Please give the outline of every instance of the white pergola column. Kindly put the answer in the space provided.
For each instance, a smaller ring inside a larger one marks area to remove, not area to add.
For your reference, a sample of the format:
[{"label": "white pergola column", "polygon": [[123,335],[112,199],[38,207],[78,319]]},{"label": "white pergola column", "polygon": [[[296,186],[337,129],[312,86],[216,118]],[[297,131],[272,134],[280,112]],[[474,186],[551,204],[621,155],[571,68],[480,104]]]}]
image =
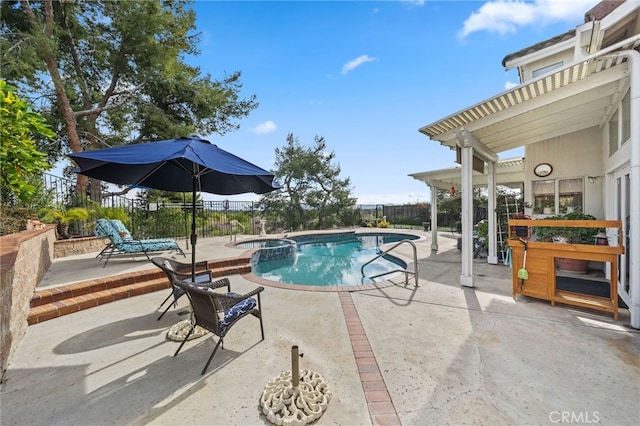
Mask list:
[{"label": "white pergola column", "polygon": [[462,230],[462,245],[461,249],[462,255],[462,271],[460,277],[460,285],[468,287],[474,287],[473,264],[473,186],[472,179],[473,147],[469,142],[462,146],[462,177],[461,181],[462,185],[462,210],[461,214]]},{"label": "white pergola column", "polygon": [[434,183],[429,183],[431,194],[431,239],[432,237],[431,246],[431,251],[438,251],[438,230],[437,212],[438,214],[437,205],[437,187]]},{"label": "white pergola column", "polygon": [[488,183],[487,187],[488,191],[488,219],[489,223],[488,230],[488,255],[487,262],[490,264],[498,264],[497,247],[497,238],[496,225],[497,221],[496,206],[496,163],[491,161],[487,162],[488,170]]},{"label": "white pergola column", "polygon": [[[461,215],[462,229],[462,272],[460,278],[461,285],[468,287],[474,287],[473,264],[473,177],[473,162],[474,152],[484,161],[490,163],[494,163],[492,177],[494,189],[489,195],[489,197],[493,196],[493,222],[495,227],[495,165],[498,161],[497,155],[491,151],[473,136],[469,131],[464,128],[459,128],[455,133],[458,144],[461,148],[462,172],[462,211]],[[494,230],[494,252],[495,254],[495,228]]]}]

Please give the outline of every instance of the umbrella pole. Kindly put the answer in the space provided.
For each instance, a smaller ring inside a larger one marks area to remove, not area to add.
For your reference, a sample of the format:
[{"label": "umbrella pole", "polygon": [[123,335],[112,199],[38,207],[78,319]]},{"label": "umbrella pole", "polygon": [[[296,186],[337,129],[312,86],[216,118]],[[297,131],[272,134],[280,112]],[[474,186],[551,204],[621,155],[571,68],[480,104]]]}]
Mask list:
[{"label": "umbrella pole", "polygon": [[196,253],[196,242],[197,238],[196,231],[196,196],[197,182],[197,178],[194,174],[192,177],[192,222],[191,231],[192,229],[191,238],[192,262],[191,268],[192,282],[195,283],[195,275]]}]

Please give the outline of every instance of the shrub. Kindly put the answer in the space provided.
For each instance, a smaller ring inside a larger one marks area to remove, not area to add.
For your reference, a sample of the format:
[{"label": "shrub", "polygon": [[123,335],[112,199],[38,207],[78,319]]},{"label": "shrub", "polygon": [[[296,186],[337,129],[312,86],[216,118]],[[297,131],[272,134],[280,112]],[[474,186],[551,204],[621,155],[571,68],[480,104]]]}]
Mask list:
[{"label": "shrub", "polygon": [[[534,227],[534,233],[539,241],[552,242],[554,238],[565,238],[567,243],[582,244],[595,244],[595,238],[599,231],[599,228],[571,227]],[[563,215],[546,217],[538,220],[596,220],[595,216],[578,212],[574,212]]]}]

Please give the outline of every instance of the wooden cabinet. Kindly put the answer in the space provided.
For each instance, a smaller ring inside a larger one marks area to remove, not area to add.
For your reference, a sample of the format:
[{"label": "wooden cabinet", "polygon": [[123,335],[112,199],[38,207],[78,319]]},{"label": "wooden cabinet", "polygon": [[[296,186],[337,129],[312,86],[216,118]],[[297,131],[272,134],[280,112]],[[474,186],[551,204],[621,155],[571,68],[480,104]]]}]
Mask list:
[{"label": "wooden cabinet", "polygon": [[[514,300],[518,294],[551,301],[552,307],[557,303],[573,305],[612,313],[616,321],[618,317],[618,295],[617,291],[618,277],[618,256],[624,253],[624,248],[621,241],[622,230],[620,221],[598,220],[591,221],[537,220],[509,220],[509,230],[517,226],[525,226],[529,227],[546,226],[613,228],[617,229],[618,240],[616,245],[559,244],[555,243],[531,241],[527,242],[526,268],[529,277],[525,280],[518,279],[518,270],[522,268],[524,257],[524,243],[510,234],[508,244],[512,251],[512,283]],[[610,263],[609,297],[599,297],[581,293],[557,290],[556,285],[557,280],[556,269],[556,258],[569,258]]]}]

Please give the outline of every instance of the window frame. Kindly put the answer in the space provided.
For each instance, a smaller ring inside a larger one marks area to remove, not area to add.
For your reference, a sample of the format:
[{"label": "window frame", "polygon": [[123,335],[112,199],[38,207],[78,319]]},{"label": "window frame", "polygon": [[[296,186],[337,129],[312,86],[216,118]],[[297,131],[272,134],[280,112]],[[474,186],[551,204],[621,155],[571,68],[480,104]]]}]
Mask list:
[{"label": "window frame", "polygon": [[[573,211],[584,211],[585,183],[585,178],[581,176],[579,177],[571,177],[548,179],[531,180],[532,210],[533,215],[556,215],[567,214],[568,207],[573,207]],[[562,186],[561,182],[567,182],[572,180],[581,182],[579,184],[575,183],[580,187],[580,192],[567,193],[560,194],[560,190]],[[553,192],[540,192],[536,193],[536,188],[537,184],[548,186],[551,184]],[[567,206],[567,200],[571,198],[579,198],[579,202],[573,201],[570,206]],[[545,207],[551,208],[551,212],[545,212]]]}]

